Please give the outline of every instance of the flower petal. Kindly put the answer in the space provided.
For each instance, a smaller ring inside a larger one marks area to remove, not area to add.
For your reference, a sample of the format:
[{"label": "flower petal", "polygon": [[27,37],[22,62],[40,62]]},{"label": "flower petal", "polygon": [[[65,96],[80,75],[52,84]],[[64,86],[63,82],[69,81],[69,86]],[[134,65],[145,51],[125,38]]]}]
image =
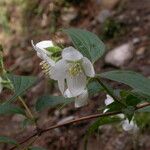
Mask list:
[{"label": "flower petal", "polygon": [[59,80],[58,81],[58,86],[62,94],[64,95],[65,83],[65,79],[61,79]]},{"label": "flower petal", "polygon": [[79,75],[75,76],[69,76],[71,75],[67,74],[67,79],[66,77],[68,89],[70,90],[71,94],[75,97],[79,95],[85,90],[86,84],[86,75],[85,77],[84,73],[80,73]]},{"label": "flower petal", "polygon": [[[33,47],[37,52],[37,56],[39,57],[43,60],[48,64],[51,66],[54,66],[55,62],[49,57],[46,50],[44,49],[40,49],[39,47],[35,46],[33,41],[32,39],[31,43]],[[40,41],[39,43],[41,43]],[[36,43],[36,45],[37,45],[37,44]]]},{"label": "flower petal", "polygon": [[114,102],[114,100],[111,96],[107,94],[106,96],[105,103],[106,106]]},{"label": "flower petal", "polygon": [[83,56],[79,51],[74,48],[70,46],[71,47],[68,47],[64,49],[63,48],[62,54],[62,58],[66,60],[75,61],[79,60],[83,58]]},{"label": "flower petal", "polygon": [[36,44],[36,48],[37,47],[41,49],[44,49],[49,47],[53,47],[54,45],[52,41],[50,40],[47,40],[39,42]]},{"label": "flower petal", "polygon": [[78,108],[84,106],[88,104],[88,91],[86,90],[84,90],[83,93],[82,93],[78,96],[75,98],[75,107]]},{"label": "flower petal", "polygon": [[122,121],[122,126],[123,130],[127,131],[131,131],[131,130],[135,131],[139,129],[138,128],[137,126],[133,121],[132,119],[130,122],[130,124],[127,118],[126,120]]},{"label": "flower petal", "polygon": [[35,45],[32,39],[31,42],[31,43],[33,47],[37,52],[38,55],[41,59],[42,55],[47,54],[49,53],[43,48],[37,46],[37,44]]},{"label": "flower petal", "polygon": [[73,97],[70,91],[68,90],[70,89],[66,89],[64,93],[64,97],[66,98],[70,98]]},{"label": "flower petal", "polygon": [[93,66],[89,59],[85,57],[83,57],[82,60],[83,60],[82,65],[84,69],[86,75],[90,77],[94,77],[95,75],[94,67]]},{"label": "flower petal", "polygon": [[53,66],[50,72],[51,78],[55,80],[61,80],[66,78],[66,77],[68,66],[65,60],[62,59],[57,62],[56,63],[54,67]]}]

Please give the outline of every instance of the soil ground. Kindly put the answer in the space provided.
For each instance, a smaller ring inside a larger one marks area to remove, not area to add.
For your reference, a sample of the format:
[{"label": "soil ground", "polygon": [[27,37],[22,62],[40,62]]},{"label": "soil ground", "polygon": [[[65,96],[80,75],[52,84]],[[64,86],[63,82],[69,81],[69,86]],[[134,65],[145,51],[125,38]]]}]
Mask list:
[{"label": "soil ground", "polygon": [[[69,45],[71,44],[67,37],[57,29],[66,28],[71,26],[80,28],[84,28],[95,33],[102,38],[106,45],[108,50],[109,50],[130,41],[136,41],[134,45],[134,54],[133,58],[124,64],[121,68],[108,64],[106,64],[103,58],[96,63],[95,67],[98,73],[108,70],[119,69],[134,70],[148,77],[150,76],[150,0],[110,0],[110,3],[101,4],[101,0],[85,0],[68,2],[70,1],[46,0],[42,0],[32,1],[28,0],[25,2],[14,2],[10,3],[7,1],[2,3],[0,7],[5,7],[7,14],[6,25],[0,22],[0,40],[4,48],[5,54],[5,65],[14,73],[22,75],[28,75],[41,76],[41,69],[39,65],[40,61],[31,47],[30,40],[38,41],[46,39],[52,39],[58,43]],[[147,128],[146,131],[139,132],[135,135],[123,131],[119,126],[108,125],[101,128],[100,132],[90,137],[88,144],[88,150],[145,150],[150,150],[150,144],[149,139],[150,133],[150,128]],[[35,141],[33,145],[43,147],[49,150],[83,150],[84,136],[88,127],[93,121],[86,121],[79,124],[76,124],[54,130],[44,134]],[[99,105],[103,105],[105,97],[105,94],[100,94],[90,100],[89,105],[83,108],[75,109],[73,104],[66,106],[60,110],[56,109],[49,109],[39,114],[35,113],[41,119],[38,121],[39,127],[46,123],[46,126],[49,126],[68,116],[79,117],[98,112]],[[32,125],[23,130],[19,125],[24,118],[17,115],[6,117],[0,116],[0,135],[5,135],[19,139],[32,131],[34,127]],[[38,84],[25,94],[24,99],[32,109],[36,101],[39,96],[45,94],[52,93],[56,95],[60,94],[59,92],[54,90],[47,77],[43,77]],[[100,12],[105,9],[110,11],[111,17],[109,19],[111,26],[105,22],[101,23],[99,19]],[[9,91],[5,91],[5,93],[0,97],[5,98],[10,96]],[[6,145],[0,145],[0,150],[5,150],[9,147]],[[111,31],[107,33],[106,27],[110,27]],[[115,88],[121,85],[112,83]]]}]

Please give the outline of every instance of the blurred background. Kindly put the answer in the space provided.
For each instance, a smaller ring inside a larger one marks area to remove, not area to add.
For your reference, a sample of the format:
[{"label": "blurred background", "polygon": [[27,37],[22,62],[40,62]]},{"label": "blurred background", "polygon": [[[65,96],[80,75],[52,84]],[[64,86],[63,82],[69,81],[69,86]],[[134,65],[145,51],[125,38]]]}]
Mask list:
[{"label": "blurred background", "polygon": [[[150,76],[150,0],[68,0],[0,0],[0,42],[4,49],[4,58],[5,66],[11,71],[16,74],[23,75],[27,75],[40,76],[42,73],[39,64],[41,60],[37,56],[31,45],[30,41],[33,40],[37,42],[44,40],[52,40],[56,43],[66,46],[72,44],[68,38],[59,29],[73,27],[86,29],[97,34],[106,45],[107,47],[107,51],[104,57],[95,64],[95,68],[98,72],[102,72],[115,69],[123,69],[136,71],[148,77]],[[131,150],[135,149],[144,150],[150,150],[150,144],[149,140],[150,132],[150,118],[148,114],[141,114],[138,121],[142,123],[142,127],[139,132],[134,135],[132,133],[124,132],[120,126],[114,126],[108,125],[101,128],[99,132],[90,137],[88,144],[88,150]],[[35,141],[34,145],[43,147],[49,150],[83,150],[83,143],[86,130],[92,121],[88,122],[87,121],[76,125],[76,124],[51,131],[43,135]],[[75,109],[73,104],[72,104],[61,109],[48,109],[41,113],[33,112],[40,118],[39,122],[39,126],[45,124],[48,126],[65,118],[65,119],[82,116],[98,112],[97,109],[104,103],[105,95],[101,94],[91,98],[89,105],[83,108]],[[13,116],[4,117],[0,116],[0,135],[5,135],[18,138],[34,129],[30,124],[26,129],[21,126],[24,119],[22,116],[15,115]],[[56,90],[56,84],[44,77],[40,81],[40,82],[25,94],[24,98],[29,106],[33,107],[38,97],[45,94],[51,94],[56,95],[61,94]],[[1,96],[2,99],[10,96],[10,92],[6,90]],[[7,149],[7,145],[0,145],[0,149],[3,150]],[[115,87],[120,87],[119,84],[110,83]]]}]

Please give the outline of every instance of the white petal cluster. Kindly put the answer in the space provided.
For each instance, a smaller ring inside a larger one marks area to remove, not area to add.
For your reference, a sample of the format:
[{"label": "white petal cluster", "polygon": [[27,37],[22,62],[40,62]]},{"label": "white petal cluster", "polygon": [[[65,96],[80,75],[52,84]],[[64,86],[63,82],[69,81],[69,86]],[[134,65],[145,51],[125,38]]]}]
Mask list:
[{"label": "white petal cluster", "polygon": [[[75,48],[71,47],[66,47],[62,52],[62,59],[57,62],[56,63],[51,72],[51,78],[58,81],[58,84],[61,92],[62,92],[63,95],[66,89],[68,88],[70,92],[73,97],[77,96],[84,92],[85,88],[86,88],[87,78],[88,77],[94,77],[95,73],[93,66],[89,59],[88,59],[85,57],[78,51]],[[66,86],[67,88],[65,88],[65,79],[66,81]]]},{"label": "white petal cluster", "polygon": [[61,92],[64,96],[69,98],[71,97],[75,97],[75,107],[79,107],[83,106],[87,104],[88,97],[88,93],[86,87],[87,81],[87,77],[93,77],[95,76],[95,72],[92,64],[89,59],[88,59],[82,55],[79,51],[72,47],[68,47],[62,50],[62,59],[58,61],[52,69],[51,72],[51,78],[58,81],[59,88]]},{"label": "white petal cluster", "polygon": [[[131,131],[136,132],[138,130],[138,126],[137,125],[133,120],[134,118],[130,121],[130,123],[128,119],[123,120],[121,123],[122,127],[124,131],[129,131],[130,132]],[[106,96],[105,103],[106,106],[114,102],[114,100],[111,96],[107,94]],[[122,119],[126,118],[125,117],[125,115],[123,114],[118,114],[117,116],[121,118]],[[106,109],[105,108],[104,113],[108,111],[108,109]]]},{"label": "white petal cluster", "polygon": [[3,86],[2,82],[2,78],[0,76],[0,94],[2,92]]},{"label": "white petal cluster", "polygon": [[[86,88],[81,94],[75,97],[75,107],[78,108],[84,106],[88,104],[88,92]],[[69,90],[70,89],[67,89],[64,94],[64,97],[69,98],[74,97]]]},{"label": "white petal cluster", "polygon": [[49,69],[49,74],[51,79],[58,81],[58,85],[61,92],[63,96],[68,98],[75,97],[75,107],[79,107],[83,106],[87,104],[88,96],[88,92],[86,88],[87,81],[87,77],[94,77],[95,75],[94,67],[93,66],[89,59],[85,57],[77,50],[73,47],[68,47],[63,49],[61,55],[61,59],[56,62],[51,59],[51,53],[46,51],[46,48],[53,46],[53,45],[52,41],[44,41],[40,42],[35,45],[34,45],[32,40],[32,44],[34,48],[37,52],[37,55],[46,62],[47,65],[48,63],[48,69],[49,67],[52,69]]}]

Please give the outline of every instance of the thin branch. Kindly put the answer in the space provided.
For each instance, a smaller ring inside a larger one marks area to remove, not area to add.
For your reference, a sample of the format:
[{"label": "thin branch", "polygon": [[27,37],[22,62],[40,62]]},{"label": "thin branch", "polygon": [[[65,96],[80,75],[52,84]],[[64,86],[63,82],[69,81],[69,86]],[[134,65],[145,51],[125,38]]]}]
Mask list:
[{"label": "thin branch", "polygon": [[34,119],[34,117],[31,111],[27,105],[21,97],[19,96],[18,98],[19,100],[22,104],[26,110],[27,114],[27,115],[30,119]]},{"label": "thin branch", "polygon": [[[104,113],[96,114],[83,117],[76,119],[75,119],[71,121],[65,122],[67,123],[58,124],[51,126],[50,127],[46,129],[42,129],[37,131],[34,133],[33,133],[23,140],[24,141],[19,142],[19,145],[21,145],[25,143],[31,139],[36,136],[40,136],[44,133],[56,128],[58,128],[72,124],[82,122],[80,121],[84,121],[100,117],[111,116],[116,115],[122,113],[121,111],[115,111],[117,112],[112,112]],[[144,103],[142,104],[137,106],[136,109],[137,110],[145,107],[150,106],[150,103]],[[18,147],[16,146],[13,147],[9,150],[13,150]]]}]

